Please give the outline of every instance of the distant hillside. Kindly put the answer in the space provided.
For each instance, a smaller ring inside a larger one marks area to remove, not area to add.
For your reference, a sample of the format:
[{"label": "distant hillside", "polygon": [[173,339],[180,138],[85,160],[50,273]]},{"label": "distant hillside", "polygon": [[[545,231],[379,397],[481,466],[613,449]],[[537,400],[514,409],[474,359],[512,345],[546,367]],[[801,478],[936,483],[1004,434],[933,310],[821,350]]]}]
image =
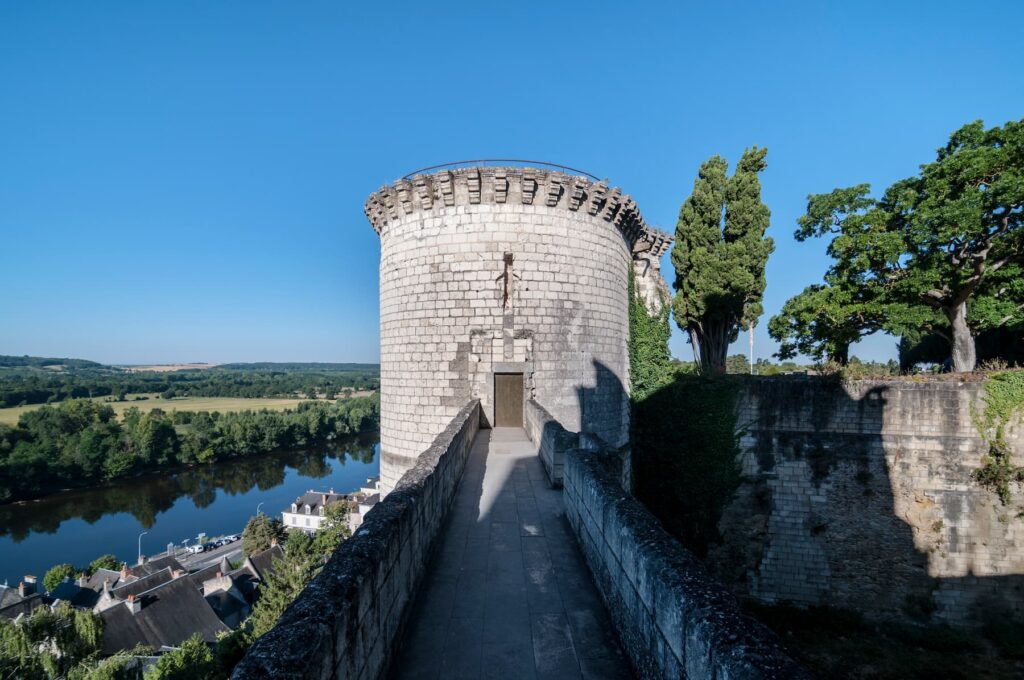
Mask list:
[{"label": "distant hillside", "polygon": [[72,369],[95,368],[110,368],[99,363],[81,359],[22,356],[0,355],[0,367],[7,368],[58,368],[62,367]]},{"label": "distant hillside", "polygon": [[379,364],[274,362],[240,363],[222,365],[162,365],[115,367],[78,359],[1,356],[0,361],[0,408],[58,402],[73,398],[108,397],[119,402],[128,399],[128,395],[160,395],[168,399],[179,397],[293,398],[325,397],[331,400],[345,391],[364,392],[379,389]]},{"label": "distant hillside", "polygon": [[379,371],[379,364],[373,363],[337,363],[315,362],[304,363],[300,362],[257,362],[253,363],[241,363],[221,364],[216,367],[225,370],[248,371],[263,371],[267,370],[274,371],[299,372],[338,372],[366,371],[375,372]]}]

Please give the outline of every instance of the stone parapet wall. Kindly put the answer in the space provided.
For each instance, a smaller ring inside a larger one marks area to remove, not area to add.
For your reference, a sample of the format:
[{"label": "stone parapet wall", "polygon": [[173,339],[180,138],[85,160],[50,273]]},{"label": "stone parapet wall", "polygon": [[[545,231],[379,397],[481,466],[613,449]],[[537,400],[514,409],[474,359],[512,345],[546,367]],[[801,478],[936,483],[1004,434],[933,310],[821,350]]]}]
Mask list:
[{"label": "stone parapet wall", "polygon": [[773,678],[796,680],[812,677],[783,652],[774,634],[741,611],[734,597],[708,573],[702,563],[667,533],[648,510],[620,487],[619,458],[612,452],[572,449],[565,454],[564,496],[567,515],[619,635],[640,678]]},{"label": "stone parapet wall", "polygon": [[[709,552],[709,566],[738,593],[762,601],[845,607],[880,617],[908,617],[960,625],[976,622],[992,610],[1024,614],[1024,519],[1018,517],[1024,497],[1016,487],[1011,502],[1004,506],[996,495],[971,479],[989,448],[974,426],[973,412],[983,408],[984,382],[859,381],[844,385],[830,380],[781,378],[748,380],[741,389],[738,414],[743,482],[718,524],[723,541]],[[1020,426],[1010,429],[1009,441],[1020,465],[1024,442]]]},{"label": "stone parapet wall", "polygon": [[463,407],[389,494],[370,510],[359,530],[339,547],[324,568],[282,615],[275,627],[255,643],[233,672],[232,680],[327,680],[356,679],[375,680],[385,673],[406,620],[412,599],[426,568],[437,537],[445,521],[480,424],[480,403],[474,400]]},{"label": "stone parapet wall", "polygon": [[561,422],[573,430],[592,430],[614,445],[623,445],[628,437],[628,275],[633,262],[648,257],[637,276],[650,279],[648,290],[661,285],[657,256],[671,244],[671,237],[646,226],[633,200],[608,184],[545,169],[467,168],[414,177],[376,191],[367,201],[366,214],[380,236],[381,410],[381,484],[385,493],[467,400],[480,399],[485,420],[494,423],[494,373],[523,373],[526,398],[536,398]]},{"label": "stone parapet wall", "polygon": [[553,488],[560,488],[563,484],[563,472],[565,451],[578,446],[579,437],[577,433],[569,432],[542,406],[531,398],[525,405],[525,428],[527,435],[536,446],[550,483]]}]

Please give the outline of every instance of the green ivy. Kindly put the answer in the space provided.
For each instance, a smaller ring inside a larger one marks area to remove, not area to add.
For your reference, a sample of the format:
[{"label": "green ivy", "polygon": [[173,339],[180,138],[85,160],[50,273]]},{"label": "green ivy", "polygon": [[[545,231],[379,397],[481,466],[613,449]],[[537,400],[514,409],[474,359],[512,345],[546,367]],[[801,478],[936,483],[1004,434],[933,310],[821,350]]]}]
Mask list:
[{"label": "green ivy", "polygon": [[733,376],[699,376],[676,373],[670,382],[635,404],[632,436],[634,481],[636,495],[673,535],[699,556],[705,556],[709,546],[720,540],[718,525],[724,507],[731,500],[741,481],[738,459],[737,402],[741,381]]},{"label": "green ivy", "polygon": [[631,266],[629,276],[629,334],[630,394],[634,401],[642,400],[670,381],[672,372],[669,346],[670,328],[668,320],[669,307],[664,299],[660,313],[651,316],[642,298],[636,293],[634,272]]},{"label": "green ivy", "polygon": [[1024,413],[1024,371],[1008,371],[994,374],[986,381],[982,400],[984,407],[982,411],[973,413],[976,426],[989,446],[988,454],[983,457],[981,467],[972,473],[973,480],[996,493],[1004,506],[1011,500],[1010,483],[1024,483],[1024,467],[1013,465],[1011,448],[1006,438],[1006,429],[1017,416]]}]

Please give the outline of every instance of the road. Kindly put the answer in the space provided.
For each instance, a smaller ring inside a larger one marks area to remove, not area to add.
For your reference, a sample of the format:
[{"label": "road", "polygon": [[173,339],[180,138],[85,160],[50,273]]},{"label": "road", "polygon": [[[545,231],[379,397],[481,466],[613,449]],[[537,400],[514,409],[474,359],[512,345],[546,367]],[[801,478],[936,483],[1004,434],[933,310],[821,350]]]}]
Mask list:
[{"label": "road", "polygon": [[[225,556],[229,562],[243,560],[242,540],[238,540],[218,548],[197,554],[188,554],[184,548],[176,547],[173,556],[189,571],[195,571],[220,562]],[[154,556],[152,559],[163,557],[169,553],[165,552]]]}]

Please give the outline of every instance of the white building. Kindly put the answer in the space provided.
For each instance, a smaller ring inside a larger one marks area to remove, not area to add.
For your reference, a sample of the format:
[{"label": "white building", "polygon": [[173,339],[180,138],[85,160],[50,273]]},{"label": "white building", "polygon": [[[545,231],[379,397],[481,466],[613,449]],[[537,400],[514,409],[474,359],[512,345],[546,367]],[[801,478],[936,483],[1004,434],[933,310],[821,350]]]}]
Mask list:
[{"label": "white building", "polygon": [[326,507],[334,503],[343,502],[348,506],[348,523],[350,531],[354,533],[361,525],[366,513],[380,500],[379,485],[379,477],[369,477],[366,482],[356,493],[340,494],[332,490],[325,492],[310,490],[295,500],[288,509],[282,510],[282,522],[286,528],[297,528],[312,534],[321,528],[326,512]]}]

